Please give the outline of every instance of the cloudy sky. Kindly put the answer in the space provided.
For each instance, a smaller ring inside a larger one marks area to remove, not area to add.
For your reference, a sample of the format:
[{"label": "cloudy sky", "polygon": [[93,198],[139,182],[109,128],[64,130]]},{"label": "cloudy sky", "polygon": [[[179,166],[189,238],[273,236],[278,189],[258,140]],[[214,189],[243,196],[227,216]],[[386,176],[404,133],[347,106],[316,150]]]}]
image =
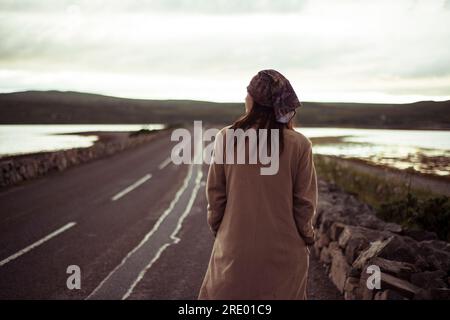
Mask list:
[{"label": "cloudy sky", "polygon": [[246,93],[245,88],[252,76],[261,69],[272,68],[279,70],[291,81],[301,100],[323,101],[408,102],[419,100],[450,100],[450,0],[310,0],[259,0],[157,0],[153,1],[119,0],[100,1],[96,0],[73,1],[61,0],[0,0],[0,92],[59,89],[100,93],[117,96],[160,99],[195,99],[217,101],[242,101]]}]

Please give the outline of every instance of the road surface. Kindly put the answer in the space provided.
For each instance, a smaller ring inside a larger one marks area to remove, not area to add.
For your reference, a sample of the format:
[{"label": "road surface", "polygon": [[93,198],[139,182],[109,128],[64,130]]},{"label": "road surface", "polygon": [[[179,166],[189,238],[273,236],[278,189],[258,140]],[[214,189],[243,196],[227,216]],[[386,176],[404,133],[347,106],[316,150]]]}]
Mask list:
[{"label": "road surface", "polygon": [[[175,165],[168,160],[174,143],[168,132],[152,142],[108,157],[0,191],[0,299],[196,299],[207,265],[213,242],[213,238],[206,224],[206,200],[204,195],[207,165]],[[329,281],[318,262],[313,258],[311,262],[310,299],[329,299],[340,298],[339,294]],[[69,276],[67,268],[74,265],[79,266],[81,273],[81,289],[69,290],[66,283]]]}]

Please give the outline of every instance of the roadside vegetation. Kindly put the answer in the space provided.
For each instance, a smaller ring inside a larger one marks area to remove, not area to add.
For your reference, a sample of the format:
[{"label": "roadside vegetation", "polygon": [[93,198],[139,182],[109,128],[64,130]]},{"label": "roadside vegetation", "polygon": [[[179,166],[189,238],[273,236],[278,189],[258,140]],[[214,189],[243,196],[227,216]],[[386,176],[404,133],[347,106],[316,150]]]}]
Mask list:
[{"label": "roadside vegetation", "polygon": [[[390,180],[388,181],[380,177],[358,171],[348,167],[343,167],[331,158],[315,155],[315,164],[319,177],[329,182],[336,184],[341,189],[354,195],[374,208],[378,216],[386,221],[397,223],[410,230],[422,230],[434,232],[440,240],[450,241],[450,198],[446,196],[438,195],[426,190],[414,188],[408,183]],[[406,170],[404,174],[409,174]]]}]

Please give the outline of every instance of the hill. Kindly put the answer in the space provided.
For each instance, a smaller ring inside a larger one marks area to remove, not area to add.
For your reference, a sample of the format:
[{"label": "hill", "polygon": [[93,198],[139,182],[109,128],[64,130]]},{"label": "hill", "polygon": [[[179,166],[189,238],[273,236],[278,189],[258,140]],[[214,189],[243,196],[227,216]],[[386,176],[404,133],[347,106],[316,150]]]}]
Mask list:
[{"label": "hill", "polygon": [[[230,123],[240,115],[244,109],[243,103],[219,103],[189,100],[157,100],[129,99],[93,94],[74,92],[48,91],[27,91],[21,92],[0,94],[0,124],[82,124],[93,123],[102,124],[125,123],[184,123],[196,120],[217,124]],[[407,104],[331,103],[305,102],[304,107],[299,110],[296,117],[296,123],[302,126],[356,127],[365,128],[409,128],[432,129],[450,129],[450,101],[436,102],[430,100]]]}]

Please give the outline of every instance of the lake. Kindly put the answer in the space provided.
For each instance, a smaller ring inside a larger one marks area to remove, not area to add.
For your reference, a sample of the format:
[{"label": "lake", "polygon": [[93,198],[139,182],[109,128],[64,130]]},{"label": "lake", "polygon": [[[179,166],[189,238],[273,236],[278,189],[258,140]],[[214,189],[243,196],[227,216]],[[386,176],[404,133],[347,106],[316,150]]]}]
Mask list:
[{"label": "lake", "polygon": [[61,150],[76,148],[83,148],[92,146],[98,138],[95,134],[89,135],[80,135],[76,133],[91,132],[126,132],[137,131],[141,129],[157,130],[166,127],[162,124],[115,124],[111,125],[107,124],[89,124],[85,125],[0,125],[0,157],[7,155],[12,155]]},{"label": "lake", "polygon": [[[368,160],[375,163],[403,169],[411,167],[420,172],[441,175],[450,175],[450,131],[432,130],[398,130],[376,129],[332,128],[295,128],[313,140],[313,149],[315,153]],[[332,137],[338,139],[324,139],[322,138]]]},{"label": "lake", "polygon": [[[412,167],[417,171],[441,175],[450,175],[450,131],[426,130],[395,130],[373,129],[333,128],[295,128],[313,140],[314,152],[318,154],[331,155],[350,158],[358,158],[402,169]],[[117,124],[109,125],[89,124],[87,125],[0,125],[0,156],[32,153],[46,151],[51,151],[92,146],[98,138],[95,134],[80,135],[76,133],[91,132],[128,132],[143,129],[155,130],[164,128],[163,124]]]}]

